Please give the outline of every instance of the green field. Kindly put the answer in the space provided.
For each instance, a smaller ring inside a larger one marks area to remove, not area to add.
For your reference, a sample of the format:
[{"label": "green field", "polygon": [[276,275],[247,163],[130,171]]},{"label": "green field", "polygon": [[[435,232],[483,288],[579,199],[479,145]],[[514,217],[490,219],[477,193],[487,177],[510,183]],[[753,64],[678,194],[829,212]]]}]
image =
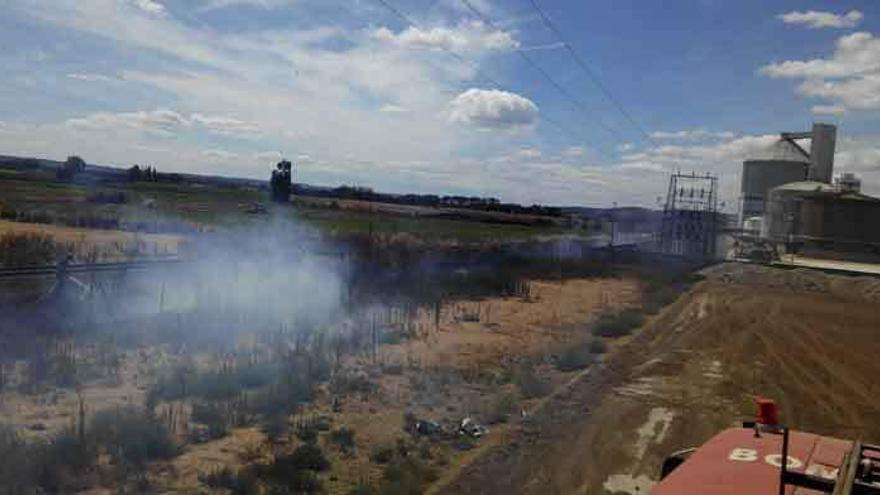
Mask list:
[{"label": "green field", "polygon": [[[254,189],[183,183],[179,184],[139,182],[105,184],[94,186],[60,183],[44,172],[20,172],[0,170],[0,210],[7,219],[75,226],[89,226],[88,219],[117,219],[122,225],[138,223],[161,226],[169,222],[183,223],[194,228],[225,228],[258,224],[288,219],[332,237],[354,235],[374,235],[388,239],[399,238],[416,242],[469,243],[525,239],[562,233],[562,229],[555,226],[537,226],[454,219],[434,218],[429,215],[416,216],[379,211],[368,211],[328,206],[309,201],[295,201],[289,205],[269,205],[267,192]],[[100,193],[109,194],[122,192],[126,197],[124,204],[102,204],[93,198]],[[252,213],[255,204],[265,205],[267,213]]]}]

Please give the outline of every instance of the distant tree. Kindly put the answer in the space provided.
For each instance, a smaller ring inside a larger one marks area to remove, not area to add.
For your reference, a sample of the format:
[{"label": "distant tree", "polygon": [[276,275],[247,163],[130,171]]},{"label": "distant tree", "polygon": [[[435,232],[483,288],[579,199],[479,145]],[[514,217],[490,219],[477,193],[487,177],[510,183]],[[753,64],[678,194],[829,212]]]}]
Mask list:
[{"label": "distant tree", "polygon": [[68,157],[65,163],[66,166],[76,171],[76,172],[80,172],[84,171],[86,167],[86,163],[81,157],[73,155]]},{"label": "distant tree", "polygon": [[132,182],[136,182],[141,180],[142,172],[140,166],[137,164],[128,169],[127,174],[128,180]]},{"label": "distant tree", "polygon": [[285,203],[289,201],[292,188],[292,163],[287,160],[283,160],[276,165],[276,169],[272,171],[270,182],[271,190],[271,199],[275,202]]},{"label": "distant tree", "polygon": [[144,167],[140,167],[139,165],[135,165],[127,170],[127,177],[129,181],[134,182],[142,181],[149,182],[158,182],[160,175],[155,167],[150,166]]},{"label": "distant tree", "polygon": [[72,181],[76,174],[85,170],[86,166],[86,162],[81,157],[73,155],[75,156],[69,156],[65,162],[60,166],[56,173],[57,180],[68,182]]}]

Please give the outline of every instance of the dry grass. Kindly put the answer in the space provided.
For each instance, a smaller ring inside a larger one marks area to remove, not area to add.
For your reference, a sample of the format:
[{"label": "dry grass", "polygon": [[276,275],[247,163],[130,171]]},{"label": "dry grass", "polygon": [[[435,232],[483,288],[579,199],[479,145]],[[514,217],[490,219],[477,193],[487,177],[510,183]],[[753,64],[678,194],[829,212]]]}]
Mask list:
[{"label": "dry grass", "polygon": [[175,255],[185,242],[183,236],[166,234],[146,234],[109,230],[85,229],[50,225],[15,222],[0,220],[0,235],[33,236],[49,239],[58,245],[64,246],[73,250],[75,258],[81,261],[121,261],[135,256],[166,255]]}]

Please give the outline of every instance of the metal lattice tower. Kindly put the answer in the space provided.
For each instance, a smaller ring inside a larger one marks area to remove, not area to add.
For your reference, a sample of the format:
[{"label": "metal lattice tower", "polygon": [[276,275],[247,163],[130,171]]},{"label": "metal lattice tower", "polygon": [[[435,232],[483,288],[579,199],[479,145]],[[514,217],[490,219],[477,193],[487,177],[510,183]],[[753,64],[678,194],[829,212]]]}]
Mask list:
[{"label": "metal lattice tower", "polygon": [[676,173],[670,177],[661,229],[660,248],[665,254],[699,258],[710,258],[715,256],[719,223],[718,206],[718,178],[712,174]]}]

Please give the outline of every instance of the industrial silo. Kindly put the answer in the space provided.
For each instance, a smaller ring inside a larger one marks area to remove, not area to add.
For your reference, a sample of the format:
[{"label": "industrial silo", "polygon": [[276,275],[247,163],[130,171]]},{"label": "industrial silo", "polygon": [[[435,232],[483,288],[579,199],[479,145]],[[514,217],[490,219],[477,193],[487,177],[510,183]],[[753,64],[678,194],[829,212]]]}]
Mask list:
[{"label": "industrial silo", "polygon": [[741,193],[742,204],[741,219],[743,220],[754,217],[759,217],[764,214],[767,195],[770,190],[783,184],[805,180],[810,166],[810,158],[804,152],[788,141],[781,139],[765,152],[765,156],[753,158],[743,162]]},{"label": "industrial silo", "polygon": [[[754,157],[744,162],[743,167],[741,193],[741,223],[749,218],[764,215],[766,207],[767,195],[771,189],[788,183],[808,180],[830,184],[833,173],[833,163],[836,140],[836,127],[829,124],[814,123],[810,131],[802,132],[784,132],[780,134],[780,139],[766,152],[764,157]],[[809,140],[808,149],[803,148],[798,141]]]}]

